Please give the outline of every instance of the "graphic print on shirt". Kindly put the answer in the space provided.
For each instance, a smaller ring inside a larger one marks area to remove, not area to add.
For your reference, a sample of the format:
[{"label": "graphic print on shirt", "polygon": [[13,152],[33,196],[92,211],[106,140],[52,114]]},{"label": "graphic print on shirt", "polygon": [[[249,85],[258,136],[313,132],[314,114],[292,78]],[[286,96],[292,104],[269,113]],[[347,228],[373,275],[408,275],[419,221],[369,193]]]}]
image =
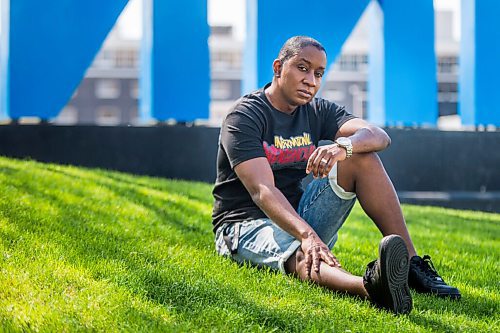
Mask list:
[{"label": "graphic print on shirt", "polygon": [[271,145],[264,140],[263,145],[267,158],[272,169],[274,170],[286,168],[296,168],[300,169],[306,166],[309,156],[313,153],[316,148],[312,141],[309,133],[304,132],[302,135],[285,138],[281,136],[274,136],[274,144]]}]

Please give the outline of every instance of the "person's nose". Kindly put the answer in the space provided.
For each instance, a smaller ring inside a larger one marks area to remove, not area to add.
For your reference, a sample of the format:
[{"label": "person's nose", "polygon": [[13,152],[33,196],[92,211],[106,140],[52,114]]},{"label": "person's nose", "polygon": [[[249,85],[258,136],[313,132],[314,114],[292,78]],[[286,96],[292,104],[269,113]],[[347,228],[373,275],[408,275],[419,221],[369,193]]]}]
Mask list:
[{"label": "person's nose", "polygon": [[315,73],[311,71],[307,73],[304,79],[304,81],[308,86],[312,87],[316,87],[318,83],[318,78],[313,74]]}]

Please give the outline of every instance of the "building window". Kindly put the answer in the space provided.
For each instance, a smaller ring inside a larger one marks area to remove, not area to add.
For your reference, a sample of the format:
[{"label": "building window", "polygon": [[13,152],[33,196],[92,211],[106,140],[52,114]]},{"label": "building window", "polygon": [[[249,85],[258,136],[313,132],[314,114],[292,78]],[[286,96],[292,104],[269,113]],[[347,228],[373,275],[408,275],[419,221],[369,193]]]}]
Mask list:
[{"label": "building window", "polygon": [[116,53],[116,67],[121,68],[133,68],[137,67],[138,63],[138,52],[135,50],[118,50]]},{"label": "building window", "polygon": [[334,69],[338,71],[361,72],[366,72],[368,68],[368,56],[363,54],[342,54],[337,60],[334,65]]},{"label": "building window", "polygon": [[130,81],[130,97],[134,99],[139,99],[139,87],[138,80],[132,80],[134,81]]},{"label": "building window", "polygon": [[458,58],[455,56],[449,56],[447,57],[439,57],[438,60],[438,73],[458,73]]},{"label": "building window", "polygon": [[230,82],[226,81],[212,81],[211,84],[210,95],[212,99],[217,100],[226,100],[230,98],[231,96],[231,86]]},{"label": "building window", "polygon": [[111,126],[120,124],[121,118],[121,113],[119,108],[115,106],[101,106],[96,109],[96,123],[99,125],[111,125]]},{"label": "building window", "polygon": [[119,97],[121,92],[120,85],[120,81],[116,80],[105,79],[101,80],[96,80],[95,93],[96,97],[102,99],[115,99]]},{"label": "building window", "polygon": [[455,82],[440,82],[438,85],[438,92],[458,92],[458,84]]},{"label": "building window", "polygon": [[457,103],[458,101],[458,93],[454,92],[439,92],[437,98],[438,102],[444,102]]},{"label": "building window", "polygon": [[241,52],[233,52],[213,51],[210,56],[212,69],[220,70],[231,69],[238,69],[241,67],[242,57]]}]

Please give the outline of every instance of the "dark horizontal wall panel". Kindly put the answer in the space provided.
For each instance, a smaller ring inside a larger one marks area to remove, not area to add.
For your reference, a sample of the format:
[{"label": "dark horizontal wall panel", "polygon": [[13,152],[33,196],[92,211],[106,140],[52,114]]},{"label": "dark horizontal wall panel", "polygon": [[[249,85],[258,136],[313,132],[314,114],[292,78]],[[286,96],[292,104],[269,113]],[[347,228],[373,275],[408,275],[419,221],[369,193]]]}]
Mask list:
[{"label": "dark horizontal wall panel", "polygon": [[88,126],[50,126],[9,125],[0,127],[0,155],[17,158],[31,158],[39,161],[109,169],[138,174],[163,177],[211,182],[215,181],[216,158],[219,129],[215,128],[176,126],[142,127],[110,127]]},{"label": "dark horizontal wall panel", "polygon": [[433,130],[399,129],[386,129],[392,140],[391,146],[380,154],[386,168],[398,191],[500,191],[500,132],[453,132]]},{"label": "dark horizontal wall panel", "polygon": [[398,196],[401,203],[421,205],[438,206],[458,209],[479,210],[483,211],[500,213],[500,192],[473,192],[469,191],[463,192],[427,192],[423,191],[411,192],[399,191]]},{"label": "dark horizontal wall panel", "polygon": [[[139,174],[163,177],[214,182],[216,175],[216,157],[219,128],[175,126],[143,127],[58,126],[27,125],[0,125],[0,155],[18,158],[30,158],[40,161],[110,169]],[[500,191],[500,132],[446,132],[434,130],[414,130],[386,129],[392,140],[391,146],[379,154],[398,191],[408,191],[447,192],[468,191],[481,193]]]}]

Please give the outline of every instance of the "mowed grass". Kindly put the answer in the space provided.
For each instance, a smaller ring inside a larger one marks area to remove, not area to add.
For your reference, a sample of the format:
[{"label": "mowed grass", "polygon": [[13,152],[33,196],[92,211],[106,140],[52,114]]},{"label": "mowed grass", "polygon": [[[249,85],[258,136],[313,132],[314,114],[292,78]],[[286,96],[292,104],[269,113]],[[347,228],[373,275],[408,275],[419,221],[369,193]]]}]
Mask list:
[{"label": "mowed grass", "polygon": [[[278,273],[239,265],[215,255],[211,225],[212,185],[135,176],[121,173],[0,158],[0,331],[38,331],[45,332],[87,330],[97,331],[248,332],[415,332],[443,331],[499,332],[500,279],[500,215],[426,207],[404,206],[409,228],[420,252],[431,254],[438,269],[448,282],[460,288],[463,298],[458,302],[414,294],[414,310],[410,315],[396,316],[373,307],[369,302],[329,291]],[[357,205],[341,232],[335,253],[346,269],[361,276],[367,262],[375,258],[380,234]]]}]

